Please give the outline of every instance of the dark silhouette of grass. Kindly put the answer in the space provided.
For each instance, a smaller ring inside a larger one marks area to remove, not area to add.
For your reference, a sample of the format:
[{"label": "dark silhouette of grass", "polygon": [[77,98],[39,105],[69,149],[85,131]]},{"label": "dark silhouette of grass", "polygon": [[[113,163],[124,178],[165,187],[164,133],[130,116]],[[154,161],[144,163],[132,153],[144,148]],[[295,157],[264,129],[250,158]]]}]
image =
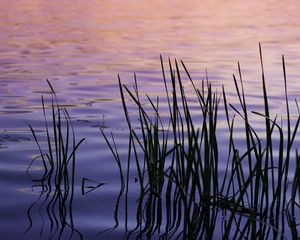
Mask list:
[{"label": "dark silhouette of grass", "polygon": [[[146,94],[148,108],[140,94],[135,75],[133,90],[122,84],[119,77],[119,86],[123,109],[129,132],[127,156],[120,155],[113,134],[108,136],[102,128],[100,130],[117,163],[120,175],[120,189],[114,213],[115,223],[114,229],[119,226],[119,204],[124,198],[125,204],[125,238],[198,239],[214,239],[216,233],[224,239],[283,239],[286,235],[295,239],[299,238],[300,184],[300,155],[294,145],[300,121],[300,113],[297,101],[298,117],[292,122],[288,97],[285,61],[282,55],[282,61],[286,115],[287,119],[285,123],[278,120],[278,116],[271,118],[261,47],[259,46],[261,67],[263,112],[249,111],[247,104],[247,99],[244,88],[240,64],[238,64],[238,76],[233,75],[238,106],[228,103],[224,86],[221,93],[214,91],[208,79],[203,80],[197,87],[183,61],[168,62],[170,76],[168,80],[162,58],[161,64],[166,96],[167,111],[161,111],[161,102],[159,98],[153,99]],[[72,207],[74,191],[75,163],[75,154],[83,139],[76,143],[74,132],[67,109],[60,108],[54,91],[49,82],[52,93],[52,124],[50,128],[46,117],[44,100],[42,99],[47,140],[47,153],[44,152],[33,128],[29,125],[39,150],[44,169],[44,175],[37,181],[45,192],[49,193],[53,189],[60,194],[58,198],[64,200],[59,206],[63,226],[67,225],[74,229],[71,216],[67,217],[66,206]],[[133,229],[128,226],[129,208],[128,194],[131,187],[130,173],[134,167],[137,174],[136,181],[139,187],[133,186],[139,191],[136,209],[136,225]],[[218,139],[218,121],[221,112],[226,118],[228,137],[227,151],[224,150],[224,140],[221,151]],[[198,112],[192,111],[191,103],[183,85],[183,72],[191,83],[197,103]],[[245,144],[240,149],[235,139],[235,118],[242,119]],[[264,138],[260,137],[249,119],[252,114],[264,120]],[[131,103],[136,106],[138,119],[132,119],[128,110]],[[82,192],[84,192],[84,183],[92,180],[85,178],[82,183]],[[294,173],[289,164],[294,161]],[[57,225],[58,220],[52,220],[52,226]],[[220,161],[223,167],[221,171]],[[30,208],[28,214],[30,220]]]},{"label": "dark silhouette of grass", "polygon": [[[117,162],[121,172],[122,186],[127,193],[130,186],[128,179],[130,166],[135,164],[140,191],[136,211],[136,228],[127,231],[126,238],[146,236],[150,238],[155,235],[165,239],[173,238],[188,239],[213,239],[216,228],[221,228],[223,239],[241,238],[252,239],[282,238],[286,235],[299,238],[299,198],[300,194],[299,179],[299,153],[293,147],[300,120],[300,111],[293,127],[289,107],[285,61],[282,55],[282,60],[286,114],[287,118],[286,125],[279,123],[277,115],[273,120],[270,116],[269,100],[266,86],[261,45],[259,47],[262,77],[262,92],[264,112],[248,111],[246,96],[244,90],[240,64],[238,64],[239,77],[233,76],[237,96],[240,106],[235,106],[227,102],[224,86],[221,94],[214,92],[207,78],[198,89],[184,63],[180,62],[185,73],[192,85],[198,101],[199,114],[195,117],[191,112],[190,104],[183,85],[179,63],[175,59],[175,66],[169,61],[170,82],[166,79],[165,67],[161,58],[162,69],[169,115],[161,111],[159,98],[154,100],[147,96],[150,111],[141,100],[136,78],[132,91],[118,79],[123,108],[129,131],[129,144],[127,160],[120,160],[114,139],[111,144],[102,130],[102,132]],[[218,136],[218,116],[221,103],[224,107],[224,112],[227,121],[229,138],[227,155],[219,151]],[[237,148],[234,138],[235,118],[240,117],[244,122],[244,131],[246,143],[245,150]],[[265,138],[261,139],[249,120],[249,116],[254,114],[264,119]],[[137,106],[139,127],[134,129],[128,110],[129,99]],[[291,174],[290,161],[295,161],[296,168],[293,180],[288,178]],[[222,174],[219,165],[220,160],[226,167]],[[126,161],[126,170],[121,168]],[[230,118],[232,111],[236,117]],[[127,179],[122,178],[127,173]]]},{"label": "dark silhouette of grass", "polygon": [[[29,232],[33,225],[33,220],[31,216],[34,210],[38,210],[41,217],[42,226],[40,232],[40,237],[48,235],[49,239],[72,239],[75,235],[82,240],[82,234],[74,227],[73,220],[73,206],[75,179],[76,152],[79,146],[85,139],[81,139],[77,144],[75,138],[75,134],[71,120],[67,110],[59,105],[55,91],[47,79],[52,95],[50,111],[51,111],[51,120],[47,120],[47,110],[42,96],[42,106],[44,118],[46,138],[46,145],[38,140],[37,133],[29,123],[31,131],[40,153],[37,157],[33,159],[26,171],[34,183],[34,187],[40,187],[41,190],[39,198],[29,207],[27,214],[29,221],[29,225],[25,233]],[[41,160],[44,168],[43,175],[37,179],[32,177],[31,170],[35,162]]]}]

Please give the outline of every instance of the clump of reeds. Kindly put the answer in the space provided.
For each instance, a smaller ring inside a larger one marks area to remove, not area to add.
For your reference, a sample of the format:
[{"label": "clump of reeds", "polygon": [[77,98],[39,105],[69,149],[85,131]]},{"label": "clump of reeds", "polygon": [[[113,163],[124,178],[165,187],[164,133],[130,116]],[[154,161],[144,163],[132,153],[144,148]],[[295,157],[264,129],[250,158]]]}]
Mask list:
[{"label": "clump of reeds", "polygon": [[[27,213],[30,223],[26,233],[32,228],[33,222],[30,214],[39,203],[38,211],[41,213],[43,209],[48,216],[49,224],[49,238],[54,238],[59,239],[66,238],[65,234],[67,227],[71,230],[69,238],[71,239],[75,231],[82,239],[82,235],[73,226],[72,205],[74,196],[75,176],[76,152],[79,146],[85,140],[83,139],[76,143],[75,134],[71,119],[66,108],[60,106],[55,92],[49,81],[47,80],[49,86],[51,90],[51,95],[50,110],[51,114],[50,121],[47,117],[48,108],[42,95],[42,106],[44,121],[46,141],[39,140],[37,132],[29,123],[31,132],[39,150],[39,155],[33,159],[28,167],[27,172],[36,186],[41,187],[41,192],[38,200],[31,205]],[[37,178],[31,177],[32,173],[32,168],[36,165],[38,165],[37,161],[42,161],[43,173],[41,177]],[[42,226],[40,237],[43,231],[46,232],[46,227]],[[46,220],[42,217],[43,226]]]},{"label": "clump of reeds", "polygon": [[45,126],[46,138],[46,148],[43,147],[38,139],[36,132],[30,124],[28,124],[35,141],[38,147],[40,155],[32,160],[27,170],[28,173],[34,161],[41,158],[44,168],[44,175],[39,179],[34,180],[40,182],[43,187],[50,187],[54,185],[56,189],[63,188],[67,189],[71,186],[70,181],[74,183],[76,151],[79,146],[85,139],[81,139],[77,144],[76,142],[75,135],[71,119],[66,108],[60,106],[55,92],[48,79],[47,82],[51,90],[51,120],[47,120],[46,108],[43,95],[42,98],[42,106]]},{"label": "clump of reeds", "polygon": [[[159,98],[154,100],[147,96],[151,110],[147,109],[140,96],[136,78],[132,91],[119,80],[122,103],[129,131],[129,144],[126,169],[122,169],[122,163],[113,136],[111,143],[106,135],[102,132],[119,166],[123,188],[127,193],[130,186],[129,182],[130,166],[135,164],[140,191],[136,214],[137,224],[134,229],[128,230],[127,237],[145,235],[149,238],[156,234],[167,239],[175,237],[183,239],[213,238],[216,228],[220,226],[223,239],[242,238],[260,239],[271,238],[281,238],[286,235],[298,238],[300,220],[296,217],[300,206],[299,153],[293,146],[296,138],[300,119],[299,108],[297,120],[292,125],[288,96],[286,71],[284,57],[282,59],[286,113],[287,119],[285,124],[276,117],[271,118],[261,50],[260,46],[260,59],[261,63],[263,112],[250,111],[247,106],[240,65],[238,64],[239,76],[233,75],[239,106],[228,104],[224,87],[221,94],[213,91],[208,79],[204,80],[198,89],[184,63],[180,63],[193,87],[200,111],[196,114],[192,114],[190,103],[183,86],[182,74],[177,61],[175,59],[175,67],[169,62],[170,82],[167,79],[162,58],[161,63],[168,107],[167,117],[160,110]],[[218,119],[221,104],[223,106],[228,128],[228,139],[227,152],[219,151],[218,138]],[[234,134],[235,120],[238,116],[244,122],[245,145],[243,149],[238,149]],[[264,121],[265,136],[261,138],[249,120],[251,114],[259,115]],[[139,127],[133,127],[133,122],[128,111],[127,95],[137,107]],[[294,177],[290,179],[291,172],[290,161],[296,166]],[[225,165],[225,171],[220,171],[220,163]],[[232,112],[236,117],[229,117]]]}]

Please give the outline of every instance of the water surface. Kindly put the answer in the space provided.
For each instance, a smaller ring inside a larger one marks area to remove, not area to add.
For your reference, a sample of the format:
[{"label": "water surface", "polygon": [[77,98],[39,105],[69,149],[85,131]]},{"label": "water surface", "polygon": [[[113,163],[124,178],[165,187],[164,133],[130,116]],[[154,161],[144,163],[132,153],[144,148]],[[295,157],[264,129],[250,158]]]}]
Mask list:
[{"label": "water surface", "polygon": [[[75,226],[86,239],[103,239],[107,237],[95,234],[114,225],[113,211],[119,188],[119,175],[114,161],[99,131],[99,126],[115,133],[121,150],[125,152],[127,144],[126,126],[121,108],[117,83],[118,73],[124,83],[132,84],[135,71],[142,90],[154,96],[163,94],[159,55],[163,56],[165,61],[169,58],[183,59],[195,80],[204,79],[207,69],[209,79],[217,90],[224,84],[232,103],[236,102],[232,78],[232,74],[237,72],[237,60],[241,63],[246,92],[251,110],[261,110],[261,76],[258,49],[258,43],[262,42],[268,90],[272,100],[270,104],[274,114],[284,114],[284,98],[281,61],[281,54],[285,54],[287,65],[289,92],[292,100],[299,96],[300,36],[299,9],[300,3],[294,0],[285,1],[271,0],[264,1],[212,0],[198,1],[194,0],[140,1],[99,0],[51,1],[22,0],[16,1],[0,0],[0,100],[0,185],[0,239],[19,239],[30,224],[26,213],[33,202],[40,201],[34,207],[32,229],[22,238],[33,239],[40,236],[44,220],[48,224],[47,216],[42,217],[44,209],[36,206],[44,199],[38,200],[39,189],[32,189],[32,183],[25,171],[32,158],[38,154],[36,147],[26,122],[30,123],[37,129],[43,130],[43,120],[41,106],[41,95],[47,96],[49,89],[45,79],[49,79],[57,92],[60,102],[66,105],[74,122],[77,138],[85,137],[87,139],[79,150],[77,167],[76,194],[73,211]],[[106,184],[89,194],[81,196],[80,183],[84,176]],[[110,235],[117,236],[124,234],[124,224],[121,219],[119,228]],[[45,227],[41,238],[49,238]],[[220,124],[221,130],[227,126]],[[134,186],[134,176],[131,180]]]}]

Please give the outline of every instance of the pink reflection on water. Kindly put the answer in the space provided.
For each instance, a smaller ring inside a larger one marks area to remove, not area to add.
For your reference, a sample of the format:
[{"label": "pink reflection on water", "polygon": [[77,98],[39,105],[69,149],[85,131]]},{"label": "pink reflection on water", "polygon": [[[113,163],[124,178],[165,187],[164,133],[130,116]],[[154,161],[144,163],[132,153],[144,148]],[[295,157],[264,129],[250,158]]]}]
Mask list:
[{"label": "pink reflection on water", "polygon": [[[13,81],[25,80],[26,87],[33,87],[35,81],[47,78],[65,80],[59,84],[69,94],[66,84],[96,86],[100,91],[115,80],[118,72],[126,79],[131,78],[134,71],[140,72],[150,81],[152,77],[160,78],[159,55],[175,57],[185,60],[189,68],[196,78],[203,78],[207,68],[212,79],[219,84],[232,85],[231,75],[236,69],[236,62],[240,60],[250,86],[254,88],[258,85],[260,78],[258,56],[258,41],[263,43],[265,63],[271,67],[266,68],[274,83],[275,91],[282,88],[278,80],[282,75],[280,59],[282,53],[286,53],[291,72],[299,65],[300,53],[299,47],[300,29],[298,18],[300,3],[294,0],[285,2],[276,0],[262,1],[240,1],[234,0],[220,1],[214,0],[198,1],[194,0],[178,1],[162,1],[130,0],[125,2],[120,0],[104,1],[97,0],[85,1],[81,0],[47,1],[28,0],[14,1],[0,0],[0,29],[0,81],[6,80]],[[18,96],[20,89],[10,85],[10,90]]]}]

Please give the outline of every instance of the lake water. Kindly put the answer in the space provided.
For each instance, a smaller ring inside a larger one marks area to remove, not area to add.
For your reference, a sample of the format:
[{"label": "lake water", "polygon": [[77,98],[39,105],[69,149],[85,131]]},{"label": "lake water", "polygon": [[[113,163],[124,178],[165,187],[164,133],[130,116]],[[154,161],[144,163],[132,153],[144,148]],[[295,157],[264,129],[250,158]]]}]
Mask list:
[{"label": "lake water", "polygon": [[[258,44],[262,43],[265,70],[271,109],[273,114],[285,114],[283,75],[282,71],[281,54],[285,54],[290,100],[297,98],[300,92],[300,24],[299,20],[300,2],[295,0],[282,1],[274,0],[258,1],[220,0],[184,0],[121,1],[117,0],[64,0],[60,1],[22,0],[17,1],[0,0],[0,148],[0,239],[56,239],[57,235],[51,235],[51,218],[47,212],[47,196],[40,196],[40,188],[32,188],[33,183],[25,172],[31,160],[39,153],[27,123],[40,131],[39,136],[43,136],[44,126],[41,105],[41,95],[49,97],[49,88],[45,79],[49,79],[57,93],[60,103],[66,105],[73,121],[77,139],[85,137],[85,141],[78,150],[73,215],[74,225],[85,239],[119,239],[124,233],[124,206],[120,207],[119,227],[111,233],[97,234],[115,225],[114,210],[120,187],[118,168],[99,130],[101,126],[107,133],[114,131],[121,154],[125,154],[128,140],[118,87],[117,76],[120,73],[121,80],[130,86],[133,82],[133,75],[135,71],[142,93],[146,92],[152,96],[163,96],[163,84],[160,63],[160,53],[167,64],[168,57],[182,59],[195,80],[205,79],[206,70],[214,88],[220,90],[224,84],[230,103],[237,103],[232,77],[232,73],[237,73],[237,61],[240,61],[250,110],[261,110],[262,99],[261,78]],[[81,195],[81,178],[88,178],[106,184],[87,194]],[[136,204],[133,196],[128,212],[134,213]],[[135,190],[135,180],[133,175],[130,179],[133,185],[132,196]],[[136,217],[131,217],[128,225],[133,226]],[[42,171],[37,167],[33,174],[38,174]],[[221,122],[220,128],[227,128]],[[78,235],[74,234],[73,239],[78,239]],[[55,226],[55,216],[51,216]],[[133,119],[136,113],[132,112]],[[23,234],[29,228],[28,233]]]}]

